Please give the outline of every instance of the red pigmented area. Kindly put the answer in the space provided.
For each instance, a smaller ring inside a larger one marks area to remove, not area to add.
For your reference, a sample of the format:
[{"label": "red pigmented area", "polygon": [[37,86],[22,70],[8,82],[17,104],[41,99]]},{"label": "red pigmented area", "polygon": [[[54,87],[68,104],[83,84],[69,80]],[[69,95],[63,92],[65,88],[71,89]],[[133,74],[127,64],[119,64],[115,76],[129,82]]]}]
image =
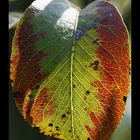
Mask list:
[{"label": "red pigmented area", "polygon": [[51,101],[52,97],[52,93],[46,88],[43,88],[40,92],[38,97],[37,98],[34,102],[33,106],[32,106],[30,114],[30,118],[32,119],[32,124],[37,124],[39,122],[43,121],[43,117],[50,116],[54,114],[55,110],[55,106],[52,100]]},{"label": "red pigmented area", "polygon": [[115,129],[119,123],[122,117],[125,107],[125,102],[122,98],[127,97],[129,90],[130,78],[129,76],[130,60],[128,42],[128,38],[127,31],[124,25],[120,16],[116,10],[113,6],[105,2],[101,2],[101,5],[97,5],[99,6],[104,5],[104,8],[100,8],[96,11],[100,14],[101,18],[100,19],[100,24],[96,30],[99,36],[99,47],[96,52],[98,58],[100,58],[100,68],[103,74],[101,79],[96,81],[92,82],[91,83],[92,86],[97,87],[99,98],[99,100],[103,109],[105,112],[100,115],[96,116],[93,112],[90,113],[90,117],[93,122],[96,126],[93,128],[89,128],[89,126],[85,126],[90,135],[93,140],[108,140],[110,136]]},{"label": "red pigmented area", "polygon": [[[13,91],[16,95],[17,96],[16,101],[17,105],[19,104],[21,105],[24,101],[25,96],[26,98],[27,89],[34,89],[37,84],[38,84],[45,78],[49,75],[49,73],[41,71],[41,65],[40,63],[43,58],[48,56],[48,53],[44,52],[40,50],[36,50],[35,47],[36,44],[39,39],[47,36],[47,33],[45,32],[39,32],[35,33],[33,29],[34,15],[34,13],[39,12],[35,9],[27,9],[23,19],[22,20],[18,26],[16,30],[16,32],[14,40],[13,47],[15,49],[15,53],[14,51],[11,61],[11,71],[10,69],[11,74],[11,78],[13,81]],[[19,94],[20,92],[20,96]]]}]

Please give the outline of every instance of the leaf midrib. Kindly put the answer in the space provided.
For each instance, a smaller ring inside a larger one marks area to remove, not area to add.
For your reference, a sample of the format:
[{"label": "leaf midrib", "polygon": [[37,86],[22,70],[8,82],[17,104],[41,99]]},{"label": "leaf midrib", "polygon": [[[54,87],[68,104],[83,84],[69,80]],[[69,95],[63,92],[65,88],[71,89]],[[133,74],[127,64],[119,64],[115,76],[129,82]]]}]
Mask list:
[{"label": "leaf midrib", "polygon": [[75,34],[77,27],[78,20],[79,12],[78,12],[75,19],[74,30],[73,34],[74,38],[74,41],[71,52],[71,60],[70,73],[70,77],[71,91],[71,113],[72,125],[72,129],[73,139],[75,139],[75,133],[74,130],[75,132],[74,127],[74,123],[73,114],[74,110],[73,105],[73,61],[74,57],[75,45],[76,41],[75,38]]}]

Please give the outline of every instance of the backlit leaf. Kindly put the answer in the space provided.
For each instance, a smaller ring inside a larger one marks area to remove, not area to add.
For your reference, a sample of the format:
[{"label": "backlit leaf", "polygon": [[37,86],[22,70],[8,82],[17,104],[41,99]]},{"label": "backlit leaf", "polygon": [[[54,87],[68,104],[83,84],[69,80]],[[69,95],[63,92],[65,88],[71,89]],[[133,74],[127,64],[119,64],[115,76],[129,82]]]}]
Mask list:
[{"label": "backlit leaf", "polygon": [[9,29],[10,29],[16,26],[17,23],[20,19],[22,15],[20,12],[9,12]]},{"label": "backlit leaf", "polygon": [[14,98],[15,96],[16,103],[22,115],[32,126],[37,128],[46,135],[50,135],[59,138],[67,140],[108,140],[110,136],[117,126],[121,119],[124,111],[130,84],[129,74],[130,66],[130,56],[128,40],[128,33],[123,21],[117,9],[110,3],[102,1],[92,3],[80,11],[72,7],[64,0],[37,0],[26,10],[17,27],[13,41],[11,59],[11,70],[10,68]]}]

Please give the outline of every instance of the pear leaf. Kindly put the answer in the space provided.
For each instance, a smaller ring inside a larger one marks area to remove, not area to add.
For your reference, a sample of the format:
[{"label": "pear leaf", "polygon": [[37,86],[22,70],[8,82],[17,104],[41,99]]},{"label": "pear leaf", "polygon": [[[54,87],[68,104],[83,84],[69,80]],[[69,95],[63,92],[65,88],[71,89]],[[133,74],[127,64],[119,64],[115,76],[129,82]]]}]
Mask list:
[{"label": "pear leaf", "polygon": [[16,104],[25,120],[29,122],[32,127],[37,127],[39,131],[47,135],[53,136],[57,138],[68,140],[108,140],[122,118],[124,112],[130,84],[130,78],[129,74],[130,66],[130,50],[128,40],[128,32],[123,20],[116,7],[108,2],[104,1],[95,1],[83,9],[82,10],[78,10],[70,5],[66,0],[36,0],[26,9],[17,26],[14,37],[12,47],[10,75],[12,81],[13,95],[15,98]]}]

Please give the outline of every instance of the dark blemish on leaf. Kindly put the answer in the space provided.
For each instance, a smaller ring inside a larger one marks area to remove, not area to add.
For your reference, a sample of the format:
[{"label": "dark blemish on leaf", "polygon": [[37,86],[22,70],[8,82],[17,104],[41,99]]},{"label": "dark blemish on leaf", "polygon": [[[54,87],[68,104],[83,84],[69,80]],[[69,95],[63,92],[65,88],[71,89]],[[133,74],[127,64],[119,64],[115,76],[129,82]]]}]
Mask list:
[{"label": "dark blemish on leaf", "polygon": [[64,121],[63,123],[65,123]]},{"label": "dark blemish on leaf", "polygon": [[43,106],[43,104],[39,104],[42,106]]},{"label": "dark blemish on leaf", "polygon": [[98,65],[97,66],[99,65],[99,61],[97,59],[95,62],[94,60],[94,65]]},{"label": "dark blemish on leaf", "polygon": [[99,39],[95,39],[95,41],[94,39],[92,43],[95,44],[99,44]]},{"label": "dark blemish on leaf", "polygon": [[44,132],[40,132],[44,135],[46,133]]},{"label": "dark blemish on leaf", "polygon": [[52,122],[51,124],[50,122],[48,126],[53,126]]},{"label": "dark blemish on leaf", "polygon": [[123,96],[123,101],[126,102],[127,98],[126,96]]},{"label": "dark blemish on leaf", "polygon": [[51,130],[48,132],[53,132]]},{"label": "dark blemish on leaf", "polygon": [[53,137],[57,136],[61,135],[60,134],[56,132],[57,133],[53,133],[52,135]]},{"label": "dark blemish on leaf", "polygon": [[87,140],[91,140],[88,136]]},{"label": "dark blemish on leaf", "polygon": [[68,93],[71,94],[71,92]]},{"label": "dark blemish on leaf", "polygon": [[73,132],[71,131],[73,130],[68,130],[69,133]]},{"label": "dark blemish on leaf", "polygon": [[56,129],[60,128],[58,127],[60,126],[56,126]]},{"label": "dark blemish on leaf", "polygon": [[19,105],[20,109],[22,106],[23,105]]},{"label": "dark blemish on leaf", "polygon": [[88,97],[84,97],[84,100],[88,99],[86,98]]},{"label": "dark blemish on leaf", "polygon": [[46,97],[47,97],[47,95],[43,96]]},{"label": "dark blemish on leaf", "polygon": [[65,112],[68,114],[69,114],[69,111]]},{"label": "dark blemish on leaf", "polygon": [[33,127],[37,130],[40,130],[39,127]]},{"label": "dark blemish on leaf", "polygon": [[87,89],[86,94],[90,94],[90,91],[88,90]]},{"label": "dark blemish on leaf", "polygon": [[77,137],[78,140],[79,138],[79,136],[75,136]]},{"label": "dark blemish on leaf", "polygon": [[73,88],[75,88],[76,87],[73,83]]},{"label": "dark blemish on leaf", "polygon": [[66,114],[64,114],[63,113],[62,118],[66,118]]},{"label": "dark blemish on leaf", "polygon": [[12,84],[13,82],[13,80],[9,80],[11,81]]},{"label": "dark blemish on leaf", "polygon": [[94,66],[93,68],[94,70],[98,70],[98,66]]},{"label": "dark blemish on leaf", "polygon": [[55,133],[54,136],[59,136],[60,134],[59,133]]},{"label": "dark blemish on leaf", "polygon": [[88,108],[85,108],[85,112],[87,109]]},{"label": "dark blemish on leaf", "polygon": [[93,64],[95,63],[91,63],[91,66],[95,65]]},{"label": "dark blemish on leaf", "polygon": [[74,74],[71,75],[74,76]]},{"label": "dark blemish on leaf", "polygon": [[31,93],[30,95],[27,96],[31,99],[33,96]]},{"label": "dark blemish on leaf", "polygon": [[36,90],[39,89],[40,86],[38,84],[35,88]]},{"label": "dark blemish on leaf", "polygon": [[125,46],[129,45],[127,44],[126,42]]}]

